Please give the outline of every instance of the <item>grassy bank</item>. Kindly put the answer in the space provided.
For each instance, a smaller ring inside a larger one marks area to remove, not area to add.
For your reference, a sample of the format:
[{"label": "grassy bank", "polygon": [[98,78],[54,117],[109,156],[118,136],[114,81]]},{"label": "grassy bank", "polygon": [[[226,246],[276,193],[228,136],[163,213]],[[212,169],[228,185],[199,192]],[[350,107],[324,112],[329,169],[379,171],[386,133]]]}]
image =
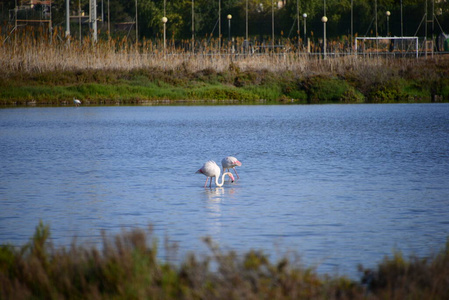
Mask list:
[{"label": "grassy bank", "polygon": [[1,44],[0,59],[0,105],[72,105],[73,96],[82,100],[84,105],[194,103],[257,103],[261,101],[271,103],[380,103],[403,102],[438,102],[449,101],[449,56],[431,56],[420,58],[408,58],[345,56],[324,59],[320,57],[294,53],[282,53],[246,56],[208,51],[193,54],[173,51],[167,54],[143,45],[136,50],[124,42],[115,41],[83,44],[73,43],[69,46],[61,41],[37,41],[26,36],[18,40]]},{"label": "grassy bank", "polygon": [[49,239],[51,230],[41,222],[37,227],[33,238],[25,245],[19,249],[6,245],[0,246],[0,299],[7,299],[270,299],[446,299],[449,294],[449,241],[443,250],[429,258],[412,257],[406,260],[399,252],[383,260],[375,270],[365,270],[360,266],[362,276],[360,281],[354,281],[342,276],[320,275],[313,269],[301,266],[296,262],[287,258],[272,263],[261,251],[252,250],[241,256],[233,252],[224,252],[208,238],[204,242],[209,246],[210,255],[206,257],[199,257],[192,254],[176,265],[157,260],[157,240],[151,235],[151,231],[136,230],[113,237],[109,237],[104,234],[102,249],[82,247],[74,243],[69,249],[53,247]]},{"label": "grassy bank", "polygon": [[[196,71],[192,70],[168,70],[152,67],[129,70],[117,70],[109,69],[66,71],[49,71],[27,74],[14,74],[2,80],[0,94],[0,103],[4,105],[72,105],[72,97],[82,99],[84,105],[145,104],[176,103],[257,103],[261,100],[273,103],[381,103],[404,102],[440,102],[449,101],[449,74],[434,72],[437,66],[445,64],[449,71],[449,63],[441,59],[436,59],[431,61],[413,62],[417,70],[393,71],[389,72],[374,66],[358,71],[350,70],[340,73],[317,72],[301,73],[289,70],[275,71],[252,69],[240,70],[237,63],[231,62],[227,70],[219,71],[209,68]],[[430,67],[429,63],[433,63],[434,70]]]}]

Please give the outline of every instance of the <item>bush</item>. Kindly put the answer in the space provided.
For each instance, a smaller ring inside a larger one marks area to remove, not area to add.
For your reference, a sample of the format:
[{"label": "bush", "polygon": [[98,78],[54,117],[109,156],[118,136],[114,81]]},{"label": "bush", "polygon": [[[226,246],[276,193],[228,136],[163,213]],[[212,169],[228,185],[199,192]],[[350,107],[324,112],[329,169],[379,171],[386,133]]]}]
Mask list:
[{"label": "bush", "polygon": [[412,85],[409,85],[415,93],[411,94],[406,92],[407,86],[405,81],[397,78],[393,78],[383,83],[378,82],[373,85],[367,96],[369,102],[380,103],[406,102],[410,99],[416,99],[416,87],[414,90]]},{"label": "bush", "polygon": [[383,299],[446,299],[449,294],[449,285],[445,283],[449,282],[449,238],[445,247],[440,253],[428,258],[419,258],[415,256],[410,257],[408,260],[403,257],[402,253],[398,252],[394,253],[393,257],[386,257],[379,265],[376,271],[360,268],[365,272],[361,282],[366,285],[368,290],[372,293]]},{"label": "bush", "polygon": [[[265,299],[447,299],[449,292],[449,239],[444,250],[430,258],[419,258],[413,257],[407,260],[398,252],[391,258],[385,258],[376,271],[360,269],[365,274],[360,283],[341,276],[318,275],[314,269],[300,267],[297,256],[281,258],[277,263],[270,262],[267,255],[260,251],[252,250],[243,255],[237,255],[234,251],[224,252],[209,238],[204,239],[212,255],[199,258],[192,253],[177,266],[157,260],[157,240],[152,235],[152,229],[128,231],[114,237],[108,237],[103,231],[103,242],[101,249],[81,247],[73,243],[69,249],[55,249],[49,241],[50,233],[49,227],[40,222],[32,239],[20,249],[5,245],[0,246],[0,299]],[[214,271],[209,270],[213,264]]]},{"label": "bush", "polygon": [[304,86],[308,95],[308,99],[310,103],[316,103],[337,102],[342,101],[347,102],[348,98],[351,94],[355,95],[354,89],[344,80],[335,77],[317,76],[306,79]]}]

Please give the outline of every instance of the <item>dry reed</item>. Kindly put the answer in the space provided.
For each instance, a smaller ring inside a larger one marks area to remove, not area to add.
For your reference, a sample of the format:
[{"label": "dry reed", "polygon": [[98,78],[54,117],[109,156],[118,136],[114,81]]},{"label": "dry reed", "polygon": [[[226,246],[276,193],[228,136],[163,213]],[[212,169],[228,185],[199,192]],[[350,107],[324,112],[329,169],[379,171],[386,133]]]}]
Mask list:
[{"label": "dry reed", "polygon": [[19,31],[17,35],[5,36],[0,37],[0,63],[3,67],[0,71],[1,76],[7,76],[19,72],[32,74],[53,71],[72,71],[89,69],[128,70],[143,68],[153,68],[176,71],[182,66],[192,72],[210,68],[219,72],[227,70],[232,63],[242,71],[253,70],[268,70],[274,72],[291,71],[304,74],[325,73],[340,73],[350,70],[360,70],[368,68],[379,68],[388,69],[417,64],[417,59],[367,59],[361,56],[340,54],[332,59],[324,59],[321,54],[310,54],[288,51],[289,48],[275,52],[245,54],[236,49],[233,53],[228,47],[219,49],[212,47],[213,41],[195,51],[195,53],[169,45],[165,51],[158,42],[144,40],[137,46],[125,38],[106,41],[100,40],[94,44],[88,37],[82,41],[59,39],[57,33],[49,36],[43,32],[36,34],[32,28]]}]

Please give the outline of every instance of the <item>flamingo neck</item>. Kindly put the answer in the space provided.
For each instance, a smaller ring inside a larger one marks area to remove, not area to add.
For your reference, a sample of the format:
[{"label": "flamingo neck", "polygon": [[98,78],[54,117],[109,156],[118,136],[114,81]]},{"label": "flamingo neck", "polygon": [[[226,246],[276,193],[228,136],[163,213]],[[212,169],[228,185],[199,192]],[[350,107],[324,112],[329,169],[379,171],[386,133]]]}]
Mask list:
[{"label": "flamingo neck", "polygon": [[216,175],[215,179],[215,183],[217,187],[222,187],[224,183],[224,180],[225,176],[233,175],[229,172],[225,172],[227,173],[222,174],[221,179],[221,183],[218,182],[218,178]]}]

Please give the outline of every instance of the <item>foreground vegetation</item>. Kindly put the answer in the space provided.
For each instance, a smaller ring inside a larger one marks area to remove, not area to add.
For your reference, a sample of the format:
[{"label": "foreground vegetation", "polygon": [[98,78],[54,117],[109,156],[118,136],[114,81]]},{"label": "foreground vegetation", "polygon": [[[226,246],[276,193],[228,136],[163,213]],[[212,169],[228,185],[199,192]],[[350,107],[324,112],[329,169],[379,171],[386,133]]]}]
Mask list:
[{"label": "foreground vegetation", "polygon": [[41,222],[37,227],[33,238],[25,245],[19,249],[6,245],[0,246],[0,299],[447,299],[449,292],[449,240],[444,250],[429,258],[412,257],[406,260],[400,253],[395,253],[393,257],[384,259],[375,270],[366,270],[360,266],[363,276],[359,283],[342,276],[318,275],[314,269],[303,267],[293,260],[285,258],[273,263],[269,261],[268,256],[258,251],[252,250],[243,255],[238,255],[234,252],[223,253],[210,239],[204,239],[211,251],[211,256],[199,257],[192,254],[180,263],[175,265],[158,260],[156,239],[151,237],[151,231],[135,230],[111,238],[104,234],[102,249],[82,247],[74,243],[69,249],[53,247],[49,240],[50,228]]},{"label": "foreground vegetation", "polygon": [[181,102],[185,104],[194,103],[258,103],[262,101],[272,103],[372,103],[449,101],[449,55],[438,55],[419,58],[402,57],[401,53],[396,53],[396,58],[389,56],[344,55],[325,58],[319,55],[290,52],[282,52],[248,55],[236,53],[228,53],[216,48],[206,48],[195,54],[174,49],[165,51],[150,41],[135,46],[124,40],[112,40],[93,43],[87,39],[82,43],[65,41],[44,35],[35,36],[30,32],[25,31],[0,44],[0,105],[6,106],[15,105],[72,105],[73,97],[81,99],[84,105],[144,104]]}]

